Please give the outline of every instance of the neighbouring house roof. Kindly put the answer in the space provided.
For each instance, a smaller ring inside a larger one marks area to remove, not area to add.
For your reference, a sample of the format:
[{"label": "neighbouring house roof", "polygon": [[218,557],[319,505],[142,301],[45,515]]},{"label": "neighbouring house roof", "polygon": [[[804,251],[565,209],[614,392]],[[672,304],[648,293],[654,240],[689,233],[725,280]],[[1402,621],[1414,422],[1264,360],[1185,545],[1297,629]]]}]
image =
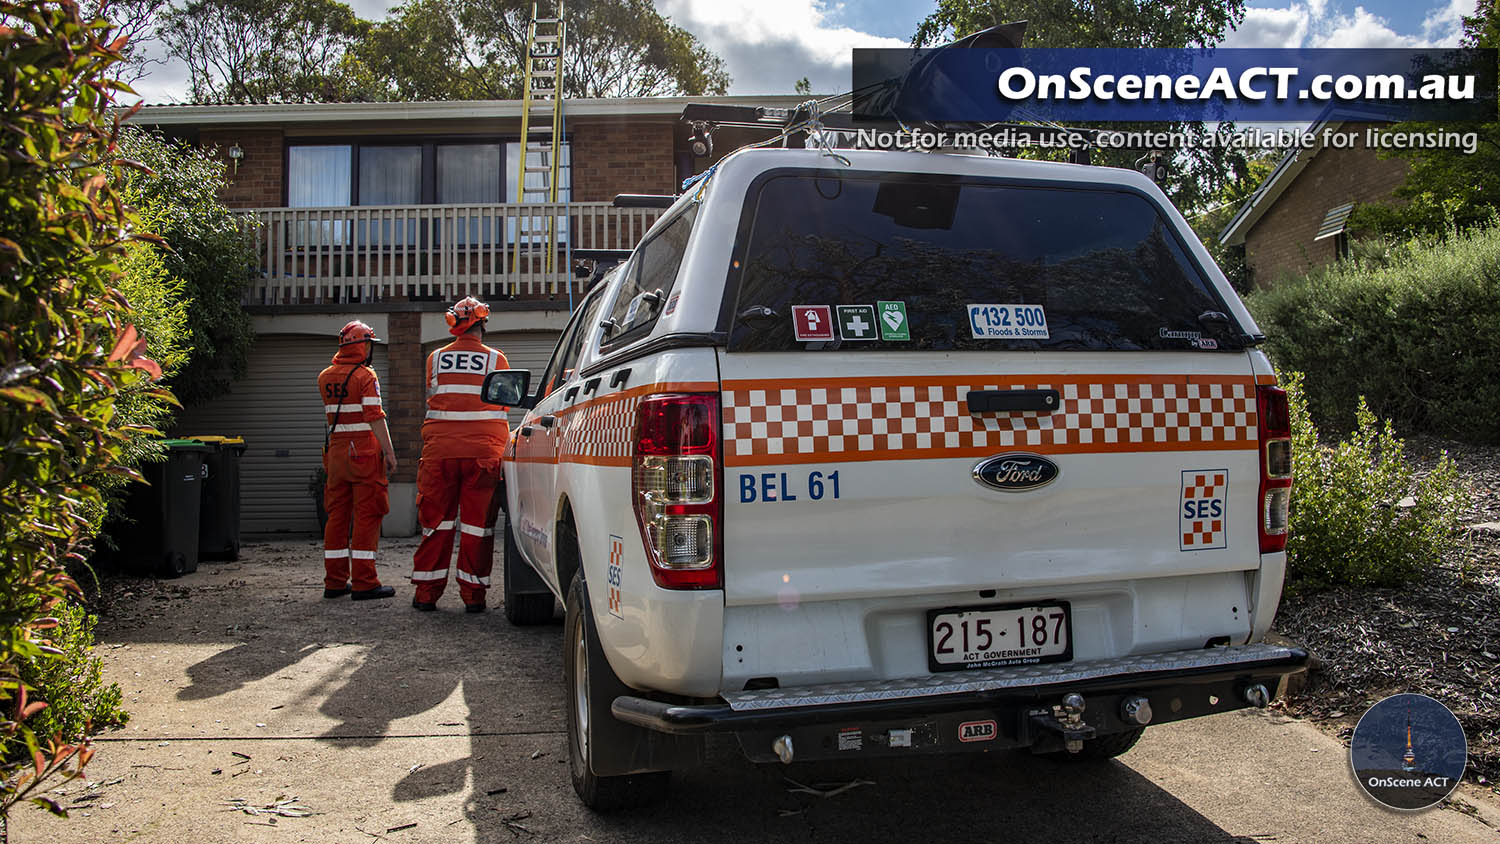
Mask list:
[{"label": "neighbouring house roof", "polygon": [[1390,122],[1390,116],[1379,112],[1358,112],[1345,109],[1337,110],[1329,109],[1306,130],[1315,140],[1312,146],[1305,149],[1293,148],[1284,155],[1272,172],[1220,233],[1218,239],[1222,245],[1243,245],[1249,232],[1271,208],[1283,193],[1314,158],[1324,150],[1325,131],[1335,131],[1348,122]]},{"label": "neighbouring house roof", "polygon": [[[214,104],[151,104],[143,106],[132,118],[133,122],[161,125],[235,125],[268,124],[280,125],[379,122],[496,119],[520,119],[523,104],[522,100],[485,100],[481,101],[452,101],[344,103]],[[793,107],[812,98],[807,95],[738,95],[728,96],[608,98],[566,99],[566,113],[569,118],[587,117],[656,116],[677,118],[686,104],[697,103]]]}]

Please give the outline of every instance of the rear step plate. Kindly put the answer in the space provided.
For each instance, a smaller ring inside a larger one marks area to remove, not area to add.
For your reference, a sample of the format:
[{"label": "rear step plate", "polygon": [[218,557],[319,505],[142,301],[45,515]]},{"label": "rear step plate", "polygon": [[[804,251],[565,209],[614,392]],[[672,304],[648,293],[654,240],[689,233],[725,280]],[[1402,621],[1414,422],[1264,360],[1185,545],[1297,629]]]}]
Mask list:
[{"label": "rear step plate", "polygon": [[1259,644],[1146,654],[1085,661],[993,668],[908,678],[769,689],[726,692],[721,695],[735,712],[745,712],[918,698],[943,695],[1018,689],[1101,680],[1117,677],[1143,681],[1153,675],[1218,669],[1251,671],[1305,659],[1304,651],[1265,643]]}]

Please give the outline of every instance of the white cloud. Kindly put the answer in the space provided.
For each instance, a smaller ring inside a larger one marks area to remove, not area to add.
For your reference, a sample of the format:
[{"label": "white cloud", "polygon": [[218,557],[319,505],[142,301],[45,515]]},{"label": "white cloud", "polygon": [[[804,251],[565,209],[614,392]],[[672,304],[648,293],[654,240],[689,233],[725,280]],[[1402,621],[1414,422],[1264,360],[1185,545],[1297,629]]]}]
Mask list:
[{"label": "white cloud", "polygon": [[1271,9],[1255,8],[1247,9],[1245,19],[1237,29],[1229,33],[1222,46],[1236,48],[1277,48],[1301,46],[1307,33],[1311,16],[1307,7],[1295,6],[1288,8],[1275,8]]},{"label": "white cloud", "polygon": [[909,45],[900,39],[877,36],[848,27],[828,24],[830,7],[819,0],[658,0],[658,9],[724,59],[732,79],[731,94],[791,93],[796,81],[806,76],[817,93],[834,93],[850,89],[850,50],[855,47],[904,47]]},{"label": "white cloud", "polygon": [[1312,40],[1311,47],[1359,48],[1411,48],[1431,46],[1422,36],[1400,34],[1391,29],[1386,20],[1369,12],[1362,7],[1356,7],[1352,15],[1336,15],[1326,22],[1326,27]]},{"label": "white cloud", "polygon": [[1404,34],[1396,31],[1387,19],[1357,5],[1350,14],[1330,9],[1329,0],[1307,0],[1282,7],[1248,8],[1242,25],[1225,39],[1224,47],[1317,47],[1362,48],[1388,47],[1405,48],[1457,46],[1460,37],[1462,16],[1474,13],[1476,0],[1443,0],[1425,16],[1420,33]]}]

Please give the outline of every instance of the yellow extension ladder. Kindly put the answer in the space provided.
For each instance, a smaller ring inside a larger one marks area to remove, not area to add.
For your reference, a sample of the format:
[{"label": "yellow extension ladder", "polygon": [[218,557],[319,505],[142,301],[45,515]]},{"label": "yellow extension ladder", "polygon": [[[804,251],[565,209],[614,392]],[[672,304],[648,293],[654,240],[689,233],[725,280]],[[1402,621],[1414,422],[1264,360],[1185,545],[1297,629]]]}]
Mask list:
[{"label": "yellow extension ladder", "polygon": [[[565,29],[562,0],[557,0],[554,17],[539,16],[539,4],[533,4],[524,60],[523,96],[517,198],[518,203],[536,202],[557,203],[559,199],[559,174],[565,125],[564,111]],[[557,257],[558,240],[566,212],[522,217],[518,224],[513,266],[517,275],[521,272],[524,246],[542,247],[542,263],[549,278],[548,292],[555,292],[555,280],[552,276]]]}]

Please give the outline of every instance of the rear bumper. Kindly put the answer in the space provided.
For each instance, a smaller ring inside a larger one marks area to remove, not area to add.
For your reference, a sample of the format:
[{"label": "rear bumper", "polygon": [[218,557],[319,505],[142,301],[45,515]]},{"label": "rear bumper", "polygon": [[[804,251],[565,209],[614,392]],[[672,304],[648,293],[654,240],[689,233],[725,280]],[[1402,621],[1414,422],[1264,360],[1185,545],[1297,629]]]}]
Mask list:
[{"label": "rear bumper", "polygon": [[1259,685],[1274,692],[1281,677],[1304,669],[1309,655],[1300,648],[1256,644],[1088,661],[939,674],[910,679],[727,693],[722,703],[681,704],[633,696],[619,696],[612,704],[613,715],[621,721],[664,733],[683,734],[717,732],[738,734],[751,759],[774,759],[770,743],[782,734],[800,737],[798,759],[848,756],[851,752],[935,752],[1023,747],[1045,750],[1062,747],[1062,736],[1040,725],[1064,695],[1077,693],[1087,702],[1081,721],[1098,736],[1136,728],[1121,710],[1125,700],[1147,698],[1153,715],[1148,723],[1162,723],[1252,706],[1245,691]]}]

